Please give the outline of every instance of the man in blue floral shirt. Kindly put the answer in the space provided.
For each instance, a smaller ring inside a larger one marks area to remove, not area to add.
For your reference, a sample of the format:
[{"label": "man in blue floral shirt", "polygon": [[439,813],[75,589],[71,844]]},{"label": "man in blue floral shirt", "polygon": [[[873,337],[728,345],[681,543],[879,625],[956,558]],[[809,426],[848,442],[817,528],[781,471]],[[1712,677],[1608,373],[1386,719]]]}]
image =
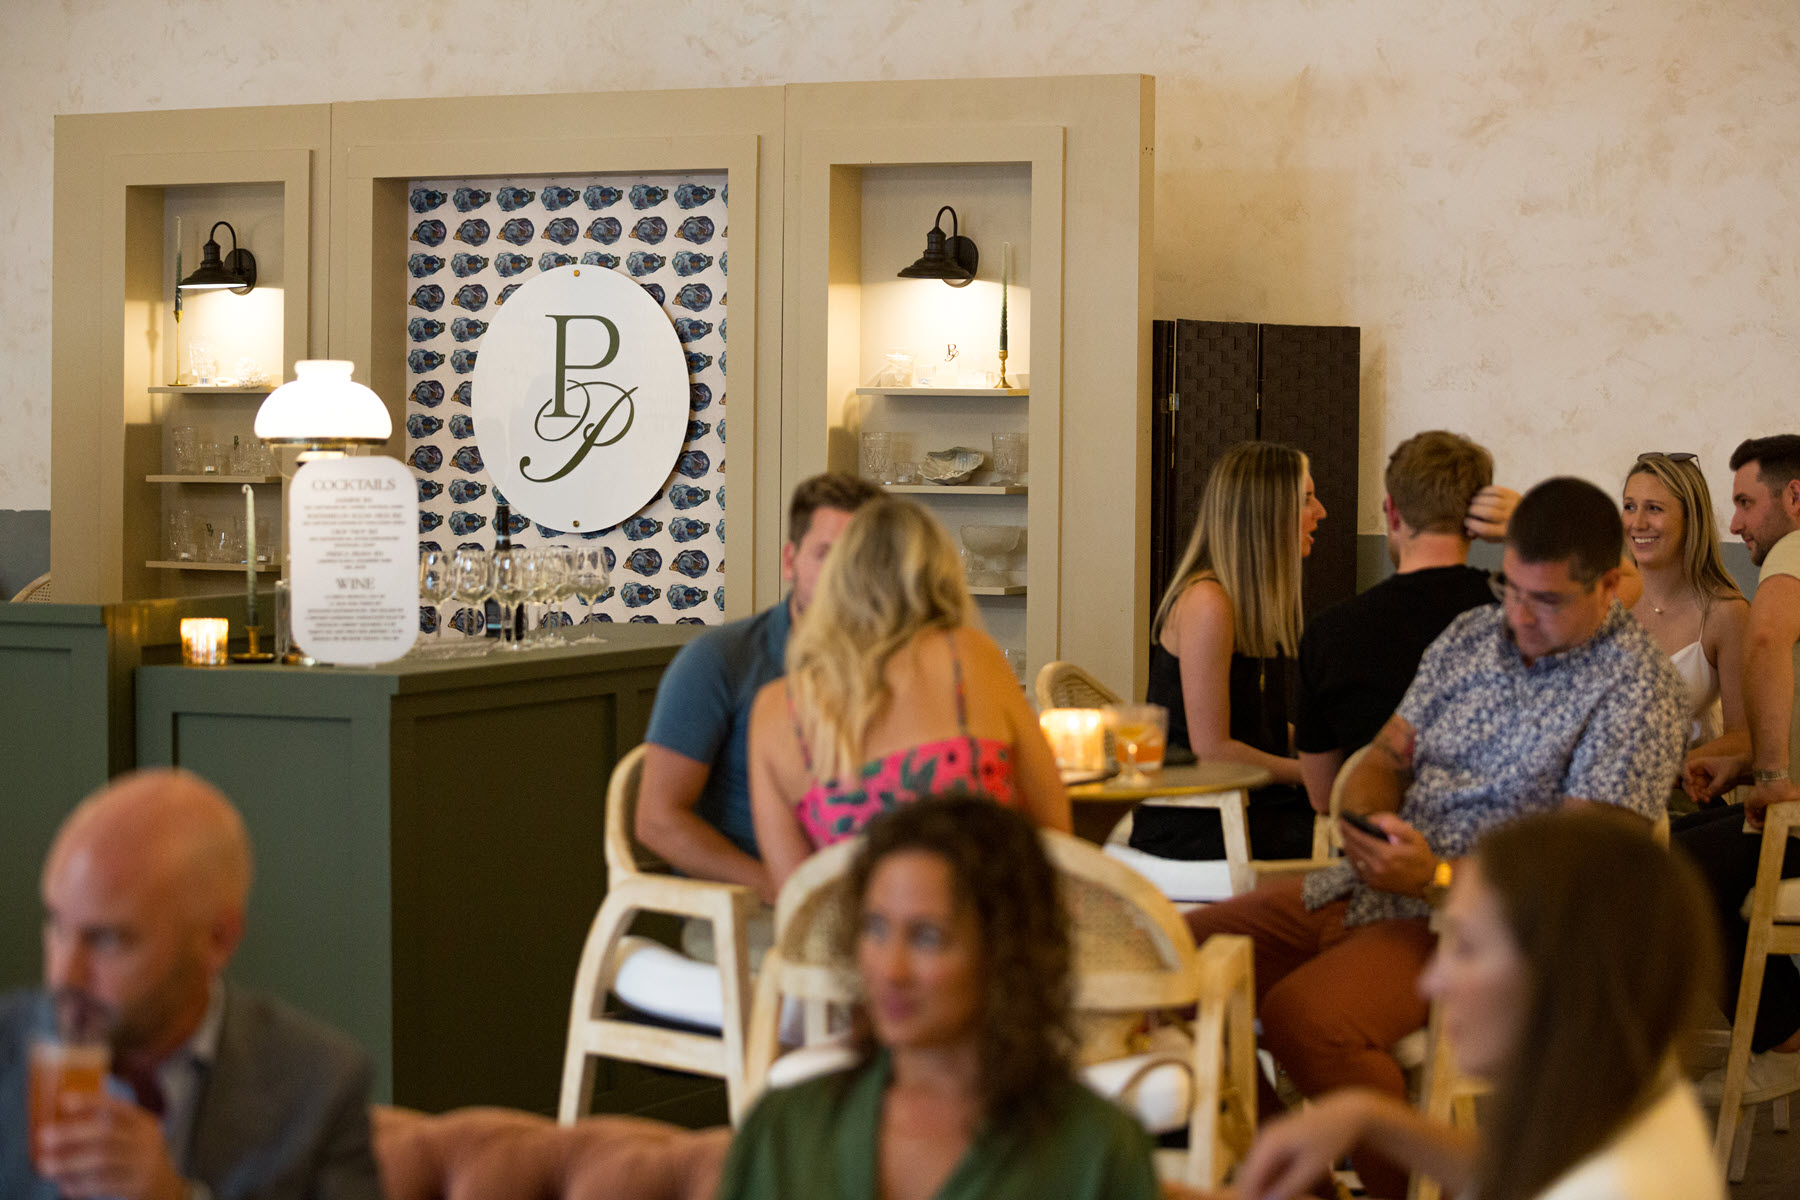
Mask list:
[{"label": "man in blue floral shirt", "polygon": [[[1251,935],[1265,1044],[1307,1096],[1358,1085],[1403,1098],[1404,1076],[1388,1049],[1428,1017],[1416,982],[1434,946],[1427,897],[1448,884],[1454,866],[1487,830],[1525,815],[1577,803],[1611,804],[1656,821],[1681,767],[1686,693],[1668,658],[1615,600],[1624,535],[1618,512],[1608,495],[1582,480],[1555,477],[1522,498],[1508,528],[1502,573],[1493,582],[1500,603],[1459,616],[1427,650],[1405,698],[1346,782],[1344,809],[1366,816],[1382,834],[1369,834],[1343,821],[1343,862],[1298,880],[1283,881],[1189,916],[1198,937],[1226,931]],[[1364,1151],[1354,1161],[1370,1194],[1398,1195],[1407,1189],[1403,1170]]]}]

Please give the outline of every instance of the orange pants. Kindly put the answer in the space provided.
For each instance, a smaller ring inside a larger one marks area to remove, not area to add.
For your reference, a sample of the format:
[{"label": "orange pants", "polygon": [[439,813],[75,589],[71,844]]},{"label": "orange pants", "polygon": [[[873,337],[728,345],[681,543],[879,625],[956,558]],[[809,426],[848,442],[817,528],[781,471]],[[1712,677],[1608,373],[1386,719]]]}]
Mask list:
[{"label": "orange pants", "polygon": [[[1193,911],[1186,916],[1197,943],[1216,933],[1247,935],[1253,940],[1257,1015],[1262,1025],[1262,1042],[1308,1099],[1342,1087],[1366,1087],[1406,1100],[1405,1075],[1389,1051],[1393,1044],[1426,1024],[1429,1008],[1416,986],[1437,940],[1424,919],[1385,920],[1348,928],[1344,924],[1347,901],[1338,901],[1308,913],[1301,900],[1301,878],[1275,881],[1251,893]],[[1406,1194],[1408,1172],[1382,1157],[1358,1150],[1351,1157],[1366,1190],[1371,1196],[1396,1197]],[[1279,1113],[1264,1100],[1265,1116]]]}]

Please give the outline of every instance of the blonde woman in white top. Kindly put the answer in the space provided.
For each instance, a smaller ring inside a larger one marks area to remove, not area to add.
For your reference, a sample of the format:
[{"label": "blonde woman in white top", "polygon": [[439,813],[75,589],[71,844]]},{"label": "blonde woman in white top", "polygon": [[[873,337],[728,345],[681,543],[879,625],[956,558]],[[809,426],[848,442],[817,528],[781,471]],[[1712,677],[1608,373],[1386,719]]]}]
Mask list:
[{"label": "blonde woman in white top", "polygon": [[1625,480],[1622,505],[1627,544],[1642,579],[1642,593],[1627,607],[1673,662],[1689,688],[1691,705],[1690,753],[1696,753],[1725,734],[1740,733],[1747,727],[1741,683],[1743,643],[1750,608],[1724,565],[1709,490],[1693,454],[1641,454]]}]

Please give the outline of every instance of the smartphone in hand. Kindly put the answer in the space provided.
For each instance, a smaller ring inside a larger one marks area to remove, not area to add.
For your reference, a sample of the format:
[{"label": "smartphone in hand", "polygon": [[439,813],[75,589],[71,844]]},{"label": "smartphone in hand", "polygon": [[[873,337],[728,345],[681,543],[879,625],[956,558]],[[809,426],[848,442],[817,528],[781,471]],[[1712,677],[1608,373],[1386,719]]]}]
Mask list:
[{"label": "smartphone in hand", "polygon": [[1385,841],[1389,840],[1388,832],[1364,815],[1347,810],[1342,810],[1339,815],[1345,821],[1359,830],[1371,836]]}]

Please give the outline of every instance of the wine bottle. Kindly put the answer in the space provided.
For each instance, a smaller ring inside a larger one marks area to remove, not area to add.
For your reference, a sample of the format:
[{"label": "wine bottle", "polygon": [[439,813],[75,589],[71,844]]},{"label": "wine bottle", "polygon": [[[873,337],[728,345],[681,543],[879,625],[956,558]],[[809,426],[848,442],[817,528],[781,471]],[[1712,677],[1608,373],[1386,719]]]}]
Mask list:
[{"label": "wine bottle", "polygon": [[[496,507],[494,526],[496,533],[494,552],[496,559],[501,552],[510,549],[512,545],[509,531],[510,521],[510,507],[504,503],[498,503]],[[497,598],[490,596],[485,603],[485,637],[498,639],[502,636],[502,607]]]}]

